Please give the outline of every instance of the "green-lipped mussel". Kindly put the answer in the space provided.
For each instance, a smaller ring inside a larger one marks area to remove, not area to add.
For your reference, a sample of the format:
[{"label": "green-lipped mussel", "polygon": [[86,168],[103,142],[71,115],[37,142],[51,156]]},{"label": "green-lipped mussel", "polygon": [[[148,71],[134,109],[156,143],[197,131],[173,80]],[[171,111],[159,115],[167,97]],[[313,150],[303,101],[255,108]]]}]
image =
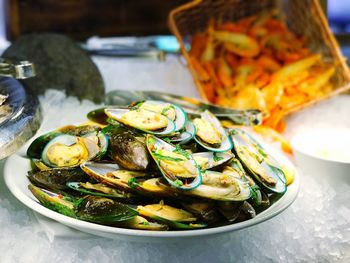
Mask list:
[{"label": "green-lipped mussel", "polygon": [[196,134],[194,138],[198,144],[199,144],[204,148],[210,151],[215,152],[223,152],[231,150],[232,146],[232,143],[230,138],[223,127],[218,119],[213,114],[206,110],[202,113],[200,118],[195,118],[193,121],[196,130]]},{"label": "green-lipped mussel", "polygon": [[[73,126],[66,127],[45,134],[39,137],[32,142],[27,151],[27,156],[31,158],[36,165],[39,164],[38,169],[46,169],[45,166],[52,168],[75,167],[86,161],[94,159],[100,159],[105,155],[108,145],[108,140],[103,132],[95,129],[96,128],[90,129],[86,126],[79,127]],[[72,135],[72,133],[80,134],[82,136]]]},{"label": "green-lipped mussel", "polygon": [[280,193],[284,193],[286,190],[286,182],[284,172],[279,168],[275,166],[277,161],[273,159],[275,163],[273,164],[269,161],[271,160],[270,156],[264,148],[254,139],[252,139],[252,136],[240,129],[231,129],[230,132],[232,140],[234,144],[234,151],[237,157],[241,162],[247,172],[256,180],[257,184],[269,192]]},{"label": "green-lipped mussel", "polygon": [[189,190],[193,189],[197,187],[201,184],[202,179],[200,170],[198,166],[192,156],[187,152],[179,147],[177,148],[170,144],[152,135],[147,135],[146,139],[147,147],[151,155],[157,164],[159,168],[165,179],[174,187],[179,188],[183,190]]},{"label": "green-lipped mussel", "polygon": [[249,134],[239,129],[224,130],[216,116],[205,109],[197,119],[191,114],[189,120],[185,111],[177,105],[167,102],[151,100],[145,100],[121,107],[110,106],[90,112],[87,117],[96,123],[82,126],[69,125],[47,133],[34,140],[26,152],[32,163],[32,171],[28,172],[29,189],[42,205],[57,212],[77,219],[110,226],[143,230],[161,231],[170,230],[192,230],[209,227],[215,227],[248,220],[267,208],[286,191],[286,185],[283,170],[277,160],[267,152],[263,146]]},{"label": "green-lipped mussel", "polygon": [[125,168],[131,170],[146,170],[149,165],[151,157],[148,152],[146,145],[145,138],[142,134],[132,131],[121,125],[116,126],[110,125],[103,129],[104,132],[108,137],[109,142],[108,147],[107,154],[110,159]]}]

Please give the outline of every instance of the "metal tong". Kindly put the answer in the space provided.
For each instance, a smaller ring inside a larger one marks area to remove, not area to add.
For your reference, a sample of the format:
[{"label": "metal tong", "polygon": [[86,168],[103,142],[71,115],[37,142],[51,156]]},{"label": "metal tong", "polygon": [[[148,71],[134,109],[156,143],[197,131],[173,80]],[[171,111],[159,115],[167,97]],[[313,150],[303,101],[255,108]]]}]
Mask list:
[{"label": "metal tong", "polygon": [[1,58],[0,59],[0,76],[12,77],[18,79],[25,79],[33,77],[36,75],[34,64],[28,61],[19,61],[17,62],[9,59]]}]

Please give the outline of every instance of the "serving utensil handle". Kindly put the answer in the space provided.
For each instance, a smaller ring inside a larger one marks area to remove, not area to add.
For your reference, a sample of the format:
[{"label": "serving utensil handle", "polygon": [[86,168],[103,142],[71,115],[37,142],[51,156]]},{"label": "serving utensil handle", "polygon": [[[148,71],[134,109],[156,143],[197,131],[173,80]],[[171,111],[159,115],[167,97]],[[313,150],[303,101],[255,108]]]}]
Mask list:
[{"label": "serving utensil handle", "polygon": [[32,62],[24,60],[25,61],[20,61],[18,62],[3,58],[0,58],[0,76],[12,77],[18,79],[25,79],[33,77],[36,75],[34,64]]}]

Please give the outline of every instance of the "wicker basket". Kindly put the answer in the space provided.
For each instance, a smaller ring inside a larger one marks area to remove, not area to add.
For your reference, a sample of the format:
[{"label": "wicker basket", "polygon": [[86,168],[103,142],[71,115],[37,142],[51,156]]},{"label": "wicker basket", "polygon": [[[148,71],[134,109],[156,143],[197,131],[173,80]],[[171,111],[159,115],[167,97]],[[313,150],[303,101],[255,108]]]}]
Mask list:
[{"label": "wicker basket", "polygon": [[334,63],[337,67],[336,71],[331,80],[333,89],[330,93],[323,97],[297,106],[288,110],[285,114],[290,113],[305,107],[323,99],[336,95],[349,89],[350,85],[350,72],[345,59],[341,54],[339,46],[330,30],[328,24],[318,0],[214,0],[195,0],[172,10],[169,16],[169,23],[170,29],[177,38],[180,44],[181,50],[186,60],[193,77],[195,83],[203,99],[208,101],[202,85],[195,71],[190,62],[190,57],[186,48],[192,36],[196,33],[205,30],[210,19],[222,21],[236,21],[244,17],[256,14],[265,10],[276,9],[284,14],[288,28],[293,32],[304,37],[307,40],[309,49],[316,53],[321,53],[324,59],[328,62]]}]

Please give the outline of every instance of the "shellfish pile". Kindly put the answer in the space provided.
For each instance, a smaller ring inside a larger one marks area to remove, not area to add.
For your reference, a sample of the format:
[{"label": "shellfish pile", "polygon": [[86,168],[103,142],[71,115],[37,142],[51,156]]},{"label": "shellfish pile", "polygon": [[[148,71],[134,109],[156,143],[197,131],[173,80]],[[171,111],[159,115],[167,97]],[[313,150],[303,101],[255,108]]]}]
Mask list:
[{"label": "shellfish pile", "polygon": [[170,230],[193,229],[219,226],[247,220],[269,207],[274,200],[284,194],[287,186],[283,167],[248,133],[238,128],[224,129],[216,116],[207,110],[198,115],[187,114],[181,107],[167,102],[147,100],[123,107],[108,107],[88,113],[89,123],[81,126],[68,125],[42,135],[32,142],[27,151],[27,155],[32,164],[32,170],[28,172],[29,189],[43,206],[67,216],[99,224],[127,228],[149,230]]}]

